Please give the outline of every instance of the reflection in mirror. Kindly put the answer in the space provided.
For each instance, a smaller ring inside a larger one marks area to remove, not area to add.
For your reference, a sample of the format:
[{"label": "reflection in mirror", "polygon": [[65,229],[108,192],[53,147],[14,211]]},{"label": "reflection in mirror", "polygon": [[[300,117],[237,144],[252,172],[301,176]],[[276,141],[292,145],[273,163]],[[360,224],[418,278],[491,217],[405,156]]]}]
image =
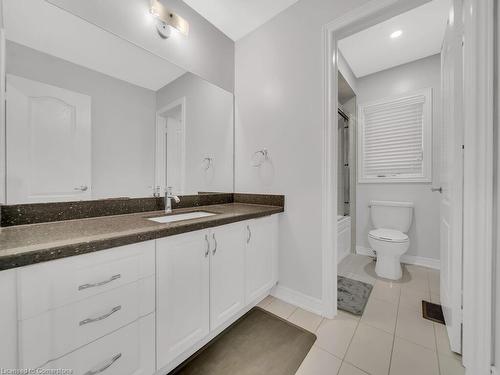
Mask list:
[{"label": "reflection in mirror", "polygon": [[232,188],[233,161],[231,157],[233,150],[233,102],[232,95],[224,90],[201,79],[190,73],[186,73],[157,92],[157,154],[156,158],[157,174],[157,184],[163,192],[165,187],[171,186],[174,194],[196,194],[201,191],[231,192]]},{"label": "reflection in mirror", "polygon": [[174,194],[196,194],[201,191],[233,192],[233,98],[232,94],[167,61],[140,48],[43,0],[4,0],[4,17],[6,37],[7,110],[6,125],[6,204],[53,202],[122,197],[145,197],[164,193],[166,186],[172,186]]}]

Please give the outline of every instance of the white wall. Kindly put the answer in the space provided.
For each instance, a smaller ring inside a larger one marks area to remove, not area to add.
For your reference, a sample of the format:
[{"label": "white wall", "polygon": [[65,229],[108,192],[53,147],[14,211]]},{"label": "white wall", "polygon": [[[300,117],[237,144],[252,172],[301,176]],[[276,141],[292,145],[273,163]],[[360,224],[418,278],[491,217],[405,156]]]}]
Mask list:
[{"label": "white wall", "polygon": [[92,199],[127,196],[132,197],[151,196],[154,176],[155,123],[156,99],[155,92],[125,82],[14,43],[8,41],[6,63],[8,73],[92,96]]},{"label": "white wall", "polygon": [[5,55],[5,33],[3,15],[3,2],[0,1],[0,204],[5,203],[6,173],[6,163],[5,156],[6,158],[5,127],[5,119],[6,115],[5,110],[5,64],[6,60]]},{"label": "white wall", "polygon": [[[322,292],[321,215],[322,207],[322,138],[323,115],[322,106],[324,81],[322,81],[323,57],[322,26],[352,9],[365,3],[365,0],[301,0],[247,36],[236,42],[235,53],[236,143],[236,191],[286,194],[286,208],[280,223],[280,285],[307,296],[320,299]],[[251,167],[252,153],[263,148],[268,148],[271,162],[262,168]]]},{"label": "white wall", "polygon": [[84,0],[47,0],[50,2],[77,15],[162,57],[186,70],[194,73],[232,92],[234,87],[234,42],[181,0],[162,0],[162,3],[189,22],[189,36],[186,37],[176,32],[167,40],[160,38],[156,31],[154,22],[149,14],[149,0]]},{"label": "white wall", "polygon": [[[229,92],[222,89],[190,73],[186,73],[157,92],[157,109],[160,109],[183,97],[186,99],[186,177],[184,194],[196,194],[201,191],[210,191],[233,192],[233,95]],[[206,171],[201,168],[204,157],[211,157],[214,161],[213,167]]]},{"label": "white wall", "polygon": [[[411,201],[415,203],[413,223],[409,233],[410,245],[407,255],[436,259],[440,258],[439,247],[440,242],[439,229],[439,215],[440,197],[439,193],[432,193],[430,189],[432,184],[426,183],[357,184],[357,191],[356,246],[369,247],[367,236],[371,228],[370,213],[368,205],[371,200],[384,200]],[[438,146],[441,116],[440,91],[440,56],[439,54],[360,78],[357,82],[357,99],[358,105],[377,100],[413,92],[425,88],[431,87],[433,91],[433,180],[437,182],[439,173]]]}]

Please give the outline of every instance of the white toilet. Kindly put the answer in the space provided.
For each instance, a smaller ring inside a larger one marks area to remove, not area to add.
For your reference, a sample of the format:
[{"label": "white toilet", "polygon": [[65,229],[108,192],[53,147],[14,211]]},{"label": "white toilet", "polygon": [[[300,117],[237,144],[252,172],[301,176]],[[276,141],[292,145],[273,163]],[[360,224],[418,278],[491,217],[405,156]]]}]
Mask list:
[{"label": "white toilet", "polygon": [[412,222],[413,212],[413,203],[409,202],[377,201],[371,201],[370,206],[372,223],[376,229],[370,231],[368,237],[369,244],[376,253],[377,259],[375,271],[377,275],[383,278],[394,280],[399,280],[402,276],[402,270],[400,262],[400,257],[409,249],[409,238],[407,234]]}]

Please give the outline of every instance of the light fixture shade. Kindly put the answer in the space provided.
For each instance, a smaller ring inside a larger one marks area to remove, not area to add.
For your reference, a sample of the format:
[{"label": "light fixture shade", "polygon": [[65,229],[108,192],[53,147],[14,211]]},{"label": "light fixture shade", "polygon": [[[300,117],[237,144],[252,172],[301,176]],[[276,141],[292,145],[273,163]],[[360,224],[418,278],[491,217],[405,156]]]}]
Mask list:
[{"label": "light fixture shade", "polygon": [[159,0],[151,0],[150,11],[151,14],[160,21],[174,28],[187,37],[189,33],[189,23],[184,19],[178,15],[172,12],[161,4]]}]

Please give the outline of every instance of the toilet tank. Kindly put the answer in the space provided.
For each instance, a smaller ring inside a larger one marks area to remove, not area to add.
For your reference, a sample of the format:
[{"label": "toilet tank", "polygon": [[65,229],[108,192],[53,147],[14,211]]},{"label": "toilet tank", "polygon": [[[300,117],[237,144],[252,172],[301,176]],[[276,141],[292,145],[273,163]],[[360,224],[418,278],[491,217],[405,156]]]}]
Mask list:
[{"label": "toilet tank", "polygon": [[371,219],[375,228],[382,228],[398,230],[404,233],[407,233],[412,223],[413,211],[414,206],[412,202],[381,201],[370,201],[370,207]]}]

